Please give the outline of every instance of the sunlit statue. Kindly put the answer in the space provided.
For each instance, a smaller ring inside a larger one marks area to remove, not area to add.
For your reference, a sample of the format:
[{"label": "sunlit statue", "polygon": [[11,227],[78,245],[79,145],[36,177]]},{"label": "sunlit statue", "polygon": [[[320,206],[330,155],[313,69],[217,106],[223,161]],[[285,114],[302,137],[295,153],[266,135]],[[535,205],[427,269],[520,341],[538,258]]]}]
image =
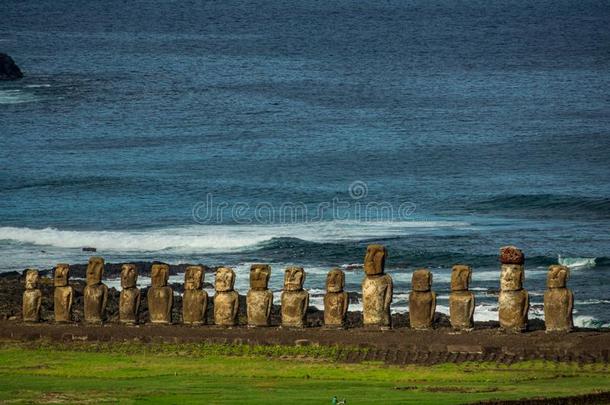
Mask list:
[{"label": "sunlit statue", "polygon": [[475,306],[475,297],[473,293],[468,290],[472,274],[472,270],[470,266],[464,265],[456,265],[452,267],[451,282],[451,293],[449,298],[450,310],[450,322],[454,330],[469,331],[474,328],[474,320],[473,318]]},{"label": "sunlit statue", "polygon": [[134,324],[138,323],[138,316],[140,304],[140,291],[137,286],[138,273],[135,264],[123,264],[121,272],[121,284],[122,290],[120,294],[119,307],[119,321],[124,324]]},{"label": "sunlit statue", "polygon": [[326,285],[326,293],[324,297],[324,326],[330,328],[343,328],[345,325],[345,321],[349,303],[348,294],[344,291],[345,281],[345,273],[340,269],[333,269],[327,274]]},{"label": "sunlit statue", "polygon": [[73,303],[74,291],[73,287],[69,285],[69,264],[57,264],[54,273],[54,318],[56,323],[66,323],[72,321],[71,312],[72,305]]},{"label": "sunlit statue", "polygon": [[299,267],[290,267],[285,270],[284,281],[284,288],[281,297],[281,310],[282,326],[292,328],[304,328],[306,325],[306,316],[309,303],[309,293],[303,287],[305,280],[306,274],[303,268]]},{"label": "sunlit statue", "polygon": [[150,322],[154,324],[171,324],[172,320],[173,294],[172,288],[168,286],[169,274],[170,269],[168,264],[157,263],[152,265],[151,270],[151,282],[152,284],[147,293],[147,300]]},{"label": "sunlit statue", "polygon": [[216,325],[223,326],[237,326],[239,309],[239,297],[238,292],[234,291],[235,273],[231,268],[222,267],[217,269],[215,279],[214,314],[214,321]]},{"label": "sunlit statue", "polygon": [[566,266],[558,265],[551,265],[549,269],[547,280],[547,290],[544,295],[544,311],[546,332],[570,332],[573,328],[573,306],[574,300],[572,291],[566,287],[569,276],[569,270]]},{"label": "sunlit statue", "polygon": [[387,329],[391,327],[391,321],[390,306],[392,301],[393,289],[393,284],[391,276],[384,273],[387,251],[384,246],[374,244],[368,246],[364,262],[365,277],[362,283],[363,311],[363,322],[364,326],[373,327],[379,327],[383,329]]},{"label": "sunlit statue", "polygon": [[499,317],[500,327],[506,331],[515,332],[521,332],[527,329],[529,302],[529,297],[527,291],[523,289],[524,271],[524,255],[520,250],[512,246],[508,246],[501,249],[500,257],[502,262],[501,267],[501,276],[499,300]]},{"label": "sunlit statue", "polygon": [[420,269],[413,272],[412,279],[412,291],[409,296],[409,308],[410,326],[414,329],[423,330],[432,328],[436,306],[436,293],[431,290],[433,277],[431,272],[426,269]]},{"label": "sunlit statue", "polygon": [[90,257],[86,272],[86,286],[84,290],[84,320],[88,323],[102,323],[104,319],[108,295],[108,287],[102,283],[104,268],[104,260],[100,257]]},{"label": "sunlit statue", "polygon": [[37,270],[33,269],[28,269],[25,273],[25,290],[23,294],[22,309],[22,317],[24,322],[40,322],[40,313],[42,298],[42,294],[39,288],[39,274]]},{"label": "sunlit statue", "polygon": [[270,278],[271,270],[270,266],[265,264],[253,264],[250,270],[250,289],[247,294],[247,321],[249,327],[270,326],[270,318],[273,301],[273,295],[272,291],[268,289],[268,283]]},{"label": "sunlit statue", "polygon": [[189,325],[200,325],[205,323],[208,296],[207,292],[203,290],[204,270],[202,266],[196,265],[198,266],[190,266],[186,268],[185,274],[184,291],[182,303],[183,303],[183,323]]}]

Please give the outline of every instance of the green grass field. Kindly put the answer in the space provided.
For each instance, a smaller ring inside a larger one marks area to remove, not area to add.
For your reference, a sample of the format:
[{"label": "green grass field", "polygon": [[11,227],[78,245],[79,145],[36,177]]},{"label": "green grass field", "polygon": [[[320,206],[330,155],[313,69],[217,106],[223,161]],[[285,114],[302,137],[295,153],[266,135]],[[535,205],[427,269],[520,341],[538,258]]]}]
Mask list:
[{"label": "green grass field", "polygon": [[494,363],[472,363],[398,367],[379,364],[343,364],[332,361],[335,349],[316,347],[262,347],[192,344],[186,345],[156,344],[92,344],[8,343],[0,343],[0,403],[96,403],[100,402],[199,403],[291,403],[330,404],[333,396],[347,399],[348,404],[371,403],[462,403],[492,399],[516,399],[530,397],[549,397],[577,395],[610,390],[610,374],[604,364],[586,365],[524,362],[505,367]]}]

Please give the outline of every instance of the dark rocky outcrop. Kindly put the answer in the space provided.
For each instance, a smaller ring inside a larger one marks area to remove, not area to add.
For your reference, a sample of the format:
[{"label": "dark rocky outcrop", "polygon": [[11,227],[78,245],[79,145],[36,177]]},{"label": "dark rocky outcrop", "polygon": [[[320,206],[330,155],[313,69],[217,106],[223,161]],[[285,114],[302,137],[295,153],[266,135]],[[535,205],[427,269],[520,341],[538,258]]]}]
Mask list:
[{"label": "dark rocky outcrop", "polygon": [[23,77],[23,73],[10,56],[4,53],[0,53],[0,80],[14,80],[19,79]]}]

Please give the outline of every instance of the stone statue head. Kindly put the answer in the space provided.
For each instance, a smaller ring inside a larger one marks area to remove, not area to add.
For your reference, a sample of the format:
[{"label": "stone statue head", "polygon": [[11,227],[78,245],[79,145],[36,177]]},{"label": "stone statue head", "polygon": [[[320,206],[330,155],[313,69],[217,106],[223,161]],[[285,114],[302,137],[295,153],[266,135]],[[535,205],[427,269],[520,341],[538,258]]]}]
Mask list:
[{"label": "stone statue head", "polygon": [[160,263],[152,264],[151,271],[151,281],[152,287],[163,287],[167,286],[168,281],[169,277],[169,265]]},{"label": "stone statue head", "polygon": [[202,266],[197,265],[195,266],[187,266],[185,273],[184,290],[198,290],[202,288],[204,276],[204,270]]},{"label": "stone statue head", "polygon": [[326,288],[327,292],[341,292],[344,290],[345,282],[345,273],[341,269],[335,268],[328,272],[326,280]]},{"label": "stone statue head", "polygon": [[122,288],[135,288],[137,283],[138,273],[135,264],[123,264],[121,270],[121,284]]},{"label": "stone statue head", "polygon": [[61,287],[68,286],[69,278],[69,264],[57,264],[54,271],[54,287]]},{"label": "stone statue head", "polygon": [[299,267],[289,267],[285,270],[284,283],[284,291],[298,291],[303,289],[303,285],[305,281],[305,272],[303,268]]},{"label": "stone statue head", "polygon": [[28,290],[36,289],[38,286],[39,279],[39,275],[38,270],[34,269],[29,269],[26,271],[25,278],[25,288]]},{"label": "stone statue head", "polygon": [[500,287],[502,291],[510,291],[521,290],[522,288],[524,276],[524,269],[522,265],[514,264],[502,264]]},{"label": "stone statue head", "polygon": [[234,288],[235,277],[235,273],[232,268],[225,267],[221,267],[217,269],[215,276],[215,288],[216,292],[223,292],[232,291]]},{"label": "stone statue head", "polygon": [[425,292],[431,290],[432,282],[433,277],[431,272],[426,269],[419,269],[414,271],[412,277],[412,291],[420,291]]},{"label": "stone statue head", "polygon": [[471,279],[472,271],[471,267],[466,265],[454,265],[452,269],[451,278],[451,291],[463,291],[468,290]]},{"label": "stone statue head", "polygon": [[104,268],[104,259],[100,257],[90,257],[86,271],[86,279],[87,285],[93,285],[100,284],[102,280]]},{"label": "stone statue head", "polygon": [[250,269],[250,287],[255,290],[264,290],[268,288],[268,284],[270,277],[271,269],[269,265],[263,264],[253,264]]},{"label": "stone statue head", "polygon": [[513,264],[522,265],[524,262],[524,255],[521,250],[514,246],[505,246],[500,249],[500,260],[502,264]]},{"label": "stone statue head", "polygon": [[561,265],[550,265],[547,280],[547,288],[565,288],[567,284],[567,280],[569,279],[569,268],[565,266]]},{"label": "stone statue head", "polygon": [[364,262],[364,270],[367,275],[379,275],[384,273],[385,262],[387,255],[387,251],[385,246],[377,244],[373,244],[368,246]]}]

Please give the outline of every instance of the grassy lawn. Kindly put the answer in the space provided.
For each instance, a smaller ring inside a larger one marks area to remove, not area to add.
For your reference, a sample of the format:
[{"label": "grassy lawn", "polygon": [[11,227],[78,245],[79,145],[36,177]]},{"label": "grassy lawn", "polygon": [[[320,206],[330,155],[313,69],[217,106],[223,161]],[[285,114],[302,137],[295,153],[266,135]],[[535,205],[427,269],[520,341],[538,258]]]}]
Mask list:
[{"label": "grassy lawn", "polygon": [[524,362],[508,366],[501,366],[494,363],[476,363],[397,367],[378,364],[343,364],[332,361],[335,349],[314,347],[262,347],[192,344],[184,345],[162,344],[112,344],[74,343],[68,344],[30,343],[0,343],[0,403],[95,403],[104,401],[130,403],[134,402],[165,403],[301,403],[330,404],[333,395],[347,399],[349,404],[368,403],[461,403],[491,399],[511,399],[576,395],[610,389],[610,374],[604,365],[559,364],[540,362]]}]

